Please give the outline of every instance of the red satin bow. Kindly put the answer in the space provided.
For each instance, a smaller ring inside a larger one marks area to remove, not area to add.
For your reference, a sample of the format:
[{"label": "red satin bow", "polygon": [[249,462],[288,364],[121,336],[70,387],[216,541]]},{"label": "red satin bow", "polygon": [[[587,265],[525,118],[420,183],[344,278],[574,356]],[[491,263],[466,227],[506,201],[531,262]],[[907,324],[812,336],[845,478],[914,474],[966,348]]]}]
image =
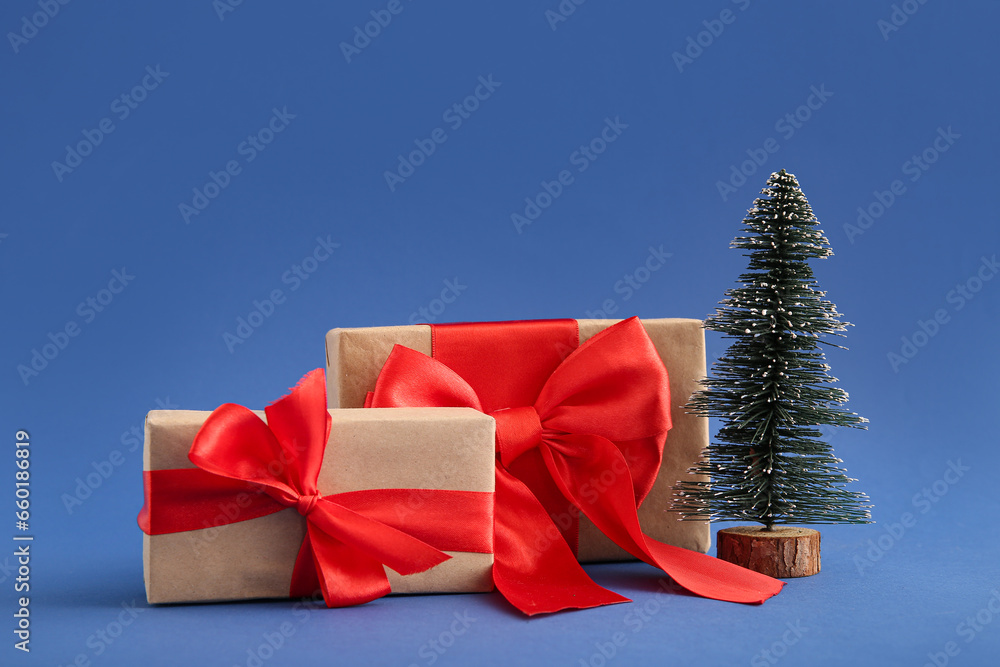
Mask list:
[{"label": "red satin bow", "polygon": [[[667,372],[637,317],[603,330],[571,353],[548,378],[533,404],[491,411],[497,422],[497,441],[494,581],[499,591],[513,604],[528,615],[628,601],[590,581],[564,539],[537,540],[537,535],[553,534],[553,521],[546,509],[556,493],[576,507],[612,540],[634,556],[665,571],[682,587],[707,598],[758,604],[780,591],[783,582],[714,558],[653,540],[642,533],[636,509],[650,484],[637,493],[625,454],[637,442],[661,439],[670,427]],[[385,364],[368,403],[369,407],[447,406],[483,408],[475,390],[455,372],[437,360],[397,344]]]},{"label": "red satin bow", "polygon": [[[190,495],[191,488],[203,488],[208,499],[240,489],[260,491],[247,511],[235,520],[245,520],[293,507],[307,520],[307,530],[294,567],[290,595],[294,597],[314,594],[318,584],[329,607],[347,606],[371,601],[391,592],[383,564],[404,575],[422,572],[449,559],[448,555],[409,534],[358,511],[371,503],[373,494],[392,500],[394,490],[350,493],[320,496],[317,481],[332,421],[326,409],[325,379],[321,368],[307,374],[290,394],[265,409],[267,424],[245,407],[227,403],[214,411],[199,430],[188,456],[201,470],[151,471],[155,473],[180,473],[180,482],[170,481],[178,475],[165,475],[159,488],[164,506],[177,501],[181,492]],[[193,518],[205,515],[196,510],[179,519],[164,518],[163,525],[152,525],[148,485],[146,506],[138,521],[147,534],[192,529]]]}]

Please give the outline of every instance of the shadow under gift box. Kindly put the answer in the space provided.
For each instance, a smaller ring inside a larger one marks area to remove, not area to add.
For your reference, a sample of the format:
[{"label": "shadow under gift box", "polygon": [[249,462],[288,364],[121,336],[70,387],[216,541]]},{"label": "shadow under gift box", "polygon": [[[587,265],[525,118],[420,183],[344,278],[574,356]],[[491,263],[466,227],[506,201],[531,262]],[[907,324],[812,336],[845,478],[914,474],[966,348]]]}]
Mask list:
[{"label": "shadow under gift box", "polygon": [[[412,501],[398,508],[399,516],[419,517],[423,489],[494,493],[494,420],[470,408],[395,408],[385,409],[331,410],[332,426],[317,484],[322,495],[377,489],[413,489]],[[305,534],[306,520],[291,507],[269,515],[202,530],[144,536],[143,549],[145,584],[149,603],[199,602],[288,597],[294,564]],[[393,593],[491,592],[493,553],[444,552],[453,557],[425,572],[404,576],[385,568]],[[187,456],[198,430],[211,413],[207,411],[155,410],[146,415],[144,470],[195,468]],[[205,521],[210,527],[217,514],[239,514],[238,496],[222,504]],[[159,511],[155,504],[149,507],[151,514]],[[492,516],[486,531],[492,534]],[[263,411],[254,412],[265,420]]]},{"label": "shadow under gift box", "polygon": [[[704,553],[709,549],[711,540],[709,523],[702,521],[681,521],[678,513],[670,511],[673,487],[680,480],[707,479],[687,472],[701,455],[708,443],[709,419],[688,413],[684,407],[706,373],[705,339],[701,320],[671,318],[641,320],[669,374],[672,427],[668,434],[660,470],[653,487],[638,511],[641,526],[647,535],[664,543]],[[432,356],[432,334],[430,325],[332,329],[326,336],[328,404],[330,408],[358,408],[364,405],[367,392],[374,390],[377,378],[394,345],[398,344]],[[632,556],[603,535],[585,516],[580,515],[578,561],[583,562],[634,560]],[[585,320],[577,320],[580,344],[620,320]]]}]

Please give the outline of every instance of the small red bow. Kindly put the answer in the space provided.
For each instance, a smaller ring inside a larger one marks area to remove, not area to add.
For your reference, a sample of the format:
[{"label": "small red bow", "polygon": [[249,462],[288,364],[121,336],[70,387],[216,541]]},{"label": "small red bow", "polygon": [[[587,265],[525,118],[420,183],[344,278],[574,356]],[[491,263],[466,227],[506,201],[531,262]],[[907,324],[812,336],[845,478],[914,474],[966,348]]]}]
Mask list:
[{"label": "small red bow", "polygon": [[[290,596],[311,596],[319,586],[329,608],[368,602],[391,592],[383,564],[404,575],[423,572],[451,557],[414,536],[360,512],[372,506],[372,498],[404,498],[397,490],[356,492],[321,496],[316,485],[331,427],[331,418],[327,411],[324,374],[319,368],[306,375],[291,393],[266,408],[267,424],[244,406],[223,404],[210,415],[196,436],[188,458],[202,470],[171,470],[147,472],[147,504],[139,518],[140,525],[148,535],[200,528],[212,499],[247,490],[261,491],[238,520],[250,519],[293,507],[307,520],[307,531],[294,566]],[[151,519],[151,494],[157,494],[156,506],[179,508],[178,516]]]}]

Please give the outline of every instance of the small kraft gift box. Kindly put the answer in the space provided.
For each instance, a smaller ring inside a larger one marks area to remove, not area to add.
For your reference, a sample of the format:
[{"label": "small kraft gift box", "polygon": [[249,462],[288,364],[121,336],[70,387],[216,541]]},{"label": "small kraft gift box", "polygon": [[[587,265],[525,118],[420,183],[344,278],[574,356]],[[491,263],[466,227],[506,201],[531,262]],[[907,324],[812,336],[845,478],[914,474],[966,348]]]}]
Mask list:
[{"label": "small kraft gift box", "polygon": [[145,504],[138,520],[142,529],[145,584],[149,603],[198,602],[311,596],[321,592],[329,607],[364,603],[388,593],[484,592],[493,590],[494,419],[468,408],[423,408],[327,410],[323,372],[319,369],[307,375],[291,393],[259,413],[229,403],[212,412],[156,409],[146,419],[144,459]]}]

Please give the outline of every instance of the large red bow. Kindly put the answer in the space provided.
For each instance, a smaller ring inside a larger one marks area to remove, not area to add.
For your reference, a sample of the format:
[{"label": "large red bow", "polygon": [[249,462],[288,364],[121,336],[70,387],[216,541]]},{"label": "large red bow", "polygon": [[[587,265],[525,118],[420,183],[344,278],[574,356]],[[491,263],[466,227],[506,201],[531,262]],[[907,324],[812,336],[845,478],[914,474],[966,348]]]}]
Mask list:
[{"label": "large red bow", "polygon": [[[367,602],[391,592],[383,564],[404,575],[422,572],[449,559],[448,555],[413,536],[367,514],[375,495],[392,502],[394,490],[349,493],[321,496],[316,483],[332,425],[326,406],[325,383],[322,368],[306,374],[292,393],[266,408],[267,423],[245,407],[227,403],[214,411],[199,430],[188,456],[201,470],[150,471],[146,478],[161,472],[159,484],[147,484],[147,504],[139,518],[140,525],[149,535],[204,527],[194,522],[205,516],[204,507],[220,496],[250,489],[263,492],[253,495],[252,503],[237,520],[249,519],[293,507],[307,520],[307,530],[294,568],[290,594],[295,597],[314,594],[318,584],[330,608]],[[151,520],[149,489],[154,488],[162,505],[189,509],[178,516]],[[441,514],[454,517],[443,502]],[[200,497],[191,510],[191,495]],[[452,504],[461,505],[465,497]]]},{"label": "large red bow", "polygon": [[[553,521],[546,509],[555,493],[571,503],[611,539],[634,556],[665,571],[682,587],[707,598],[758,604],[780,591],[783,582],[714,558],[653,540],[642,533],[636,507],[649,487],[636,491],[625,454],[633,442],[663,437],[669,427],[669,394],[665,368],[637,317],[603,330],[571,353],[549,377],[531,406],[509,406],[489,413],[497,419],[497,441],[494,580],[497,587],[512,604],[530,614],[628,601],[598,586],[582,571],[571,548],[562,538],[538,543],[538,535],[553,534]],[[483,408],[475,390],[461,376],[437,360],[397,344],[383,368],[368,403],[370,407],[447,406]]]}]

